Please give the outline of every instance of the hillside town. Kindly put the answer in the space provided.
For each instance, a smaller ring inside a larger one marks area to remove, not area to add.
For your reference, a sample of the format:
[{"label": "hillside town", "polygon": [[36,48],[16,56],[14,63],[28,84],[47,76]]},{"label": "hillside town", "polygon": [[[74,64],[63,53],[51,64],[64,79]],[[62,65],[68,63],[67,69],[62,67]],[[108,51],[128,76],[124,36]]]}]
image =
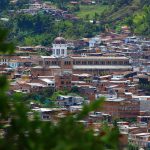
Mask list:
[{"label": "hillside town", "polygon": [[[130,27],[126,25],[122,26],[119,33],[112,29],[109,29],[105,32],[101,32],[92,37],[85,37],[76,39],[66,38],[59,32],[53,41],[53,42],[43,46],[40,42],[39,45],[21,45],[17,44],[15,47],[15,53],[11,54],[12,55],[6,54],[0,55],[0,75],[6,75],[9,81],[9,89],[7,94],[10,96],[17,93],[29,98],[28,104],[29,108],[28,117],[32,119],[33,114],[37,113],[41,121],[46,122],[51,121],[57,124],[59,120],[71,114],[74,116],[83,110],[84,106],[98,100],[104,100],[99,108],[89,113],[84,119],[79,121],[85,126],[83,127],[94,130],[96,136],[100,131],[100,127],[105,123],[110,127],[114,126],[115,123],[119,128],[120,134],[119,140],[122,150],[125,150],[129,145],[133,145],[137,148],[146,150],[150,149],[150,38],[133,34]],[[70,20],[76,22],[81,19],[73,13],[58,8],[48,2],[42,2],[38,0],[33,0],[23,8],[15,10],[9,9],[8,13],[11,16],[21,14],[37,15],[40,12],[53,16],[58,23],[61,20]],[[75,6],[80,4],[91,5],[95,5],[100,2],[89,0],[84,0],[80,1],[72,1],[68,4]],[[0,121],[0,125],[2,124],[9,125],[9,121],[5,122]],[[8,21],[7,18],[0,18],[1,21]],[[94,24],[98,24],[101,22],[96,20]],[[16,4],[16,0],[10,2]],[[94,21],[89,19],[90,24]],[[0,138],[1,136],[1,129],[0,131]]]},{"label": "hillside town", "polygon": [[[17,46],[15,54],[12,56],[6,55],[0,56],[0,73],[7,75],[10,81],[10,88],[9,93],[11,94],[15,92],[30,94],[36,93],[47,90],[53,91],[53,92],[66,90],[71,92],[67,95],[60,94],[56,98],[54,107],[43,107],[43,105],[32,102],[30,104],[31,111],[38,111],[42,120],[45,121],[52,120],[57,122],[58,119],[65,116],[69,113],[76,113],[82,110],[83,105],[91,102],[101,97],[105,97],[105,100],[101,109],[90,113],[88,117],[84,120],[83,120],[86,127],[93,127],[97,133],[101,122],[107,121],[110,126],[114,120],[116,120],[123,138],[123,146],[126,147],[129,143],[137,145],[143,148],[150,148],[150,142],[149,124],[150,116],[150,94],[149,90],[150,80],[150,40],[135,36],[130,36],[129,28],[124,26],[122,29],[122,34],[117,34],[113,32],[98,35],[92,38],[85,38],[74,41],[71,41],[62,37],[56,37],[51,47],[35,46],[37,47],[27,46],[23,47]],[[36,53],[39,49],[42,51],[48,51],[52,54],[48,56],[40,56]],[[73,91],[77,95],[71,94]],[[48,102],[51,103],[51,98]]]}]

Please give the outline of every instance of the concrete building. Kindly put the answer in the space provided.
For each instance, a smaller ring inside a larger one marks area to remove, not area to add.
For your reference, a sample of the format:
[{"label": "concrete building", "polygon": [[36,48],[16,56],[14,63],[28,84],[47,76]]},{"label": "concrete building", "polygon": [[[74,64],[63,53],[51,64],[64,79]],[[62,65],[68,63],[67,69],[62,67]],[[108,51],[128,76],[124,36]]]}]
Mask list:
[{"label": "concrete building", "polygon": [[66,95],[68,96],[61,95],[59,97],[58,95],[56,102],[59,106],[63,107],[68,106],[79,105],[79,106],[83,104],[84,100],[82,97],[76,96],[72,96]]}]

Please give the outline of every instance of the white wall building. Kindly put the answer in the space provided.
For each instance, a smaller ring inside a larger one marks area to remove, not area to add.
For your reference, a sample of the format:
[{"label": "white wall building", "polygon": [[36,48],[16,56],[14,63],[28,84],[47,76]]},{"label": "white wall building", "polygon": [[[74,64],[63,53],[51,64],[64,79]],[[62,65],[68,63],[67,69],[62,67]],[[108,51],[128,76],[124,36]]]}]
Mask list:
[{"label": "white wall building", "polygon": [[89,47],[91,48],[95,46],[95,44],[100,44],[101,42],[100,38],[98,37],[94,37],[90,39],[89,42]]},{"label": "white wall building", "polygon": [[79,106],[83,104],[84,100],[85,99],[79,96],[70,96],[66,95],[68,96],[61,95],[57,97],[56,103],[60,106],[68,106],[79,105]]},{"label": "white wall building", "polygon": [[16,68],[21,64],[16,60],[15,60],[8,58],[0,58],[0,65],[7,65],[7,66],[15,69]]},{"label": "white wall building", "polygon": [[66,57],[67,55],[67,46],[68,48],[66,41],[63,37],[58,37],[54,40],[53,47],[53,55],[56,57]]},{"label": "white wall building", "polygon": [[150,112],[150,96],[139,96],[133,95],[133,99],[134,98],[140,101],[140,111],[145,111]]}]

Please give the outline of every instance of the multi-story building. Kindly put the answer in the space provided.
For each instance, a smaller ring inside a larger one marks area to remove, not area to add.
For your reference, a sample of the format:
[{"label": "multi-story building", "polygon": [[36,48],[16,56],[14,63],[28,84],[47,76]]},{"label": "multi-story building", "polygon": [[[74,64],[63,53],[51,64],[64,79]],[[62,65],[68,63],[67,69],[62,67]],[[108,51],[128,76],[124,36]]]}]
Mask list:
[{"label": "multi-story building", "polygon": [[72,96],[66,95],[68,96],[61,95],[59,97],[58,95],[56,102],[59,106],[64,106],[62,107],[67,106],[79,105],[83,104],[84,100],[82,97],[76,96]]},{"label": "multi-story building", "polygon": [[70,74],[61,74],[63,75],[59,75],[55,76],[56,88],[58,90],[65,90],[63,89],[71,90],[72,85],[71,80],[72,82],[72,75]]},{"label": "multi-story building", "polygon": [[67,46],[65,38],[59,37],[54,40],[53,49],[53,55],[51,56],[41,56],[39,63],[39,65],[47,68],[52,66],[56,66],[61,68],[62,72],[85,73],[96,74],[98,75],[102,73],[103,72],[122,71],[127,71],[132,70],[132,67],[130,65],[129,60],[127,57],[117,56],[119,57],[97,56],[74,56],[68,55]]},{"label": "multi-story building", "polygon": [[103,112],[107,113],[111,115],[112,115],[113,118],[135,118],[139,115],[140,111],[140,105],[139,101],[135,100],[131,100],[120,98],[106,98],[106,100],[103,105]]}]

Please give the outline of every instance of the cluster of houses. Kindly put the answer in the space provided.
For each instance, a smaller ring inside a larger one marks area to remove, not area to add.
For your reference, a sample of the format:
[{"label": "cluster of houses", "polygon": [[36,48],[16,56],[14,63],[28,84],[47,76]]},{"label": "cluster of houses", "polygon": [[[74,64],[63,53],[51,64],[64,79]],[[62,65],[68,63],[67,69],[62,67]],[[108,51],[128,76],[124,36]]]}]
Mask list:
[{"label": "cluster of houses", "polygon": [[[5,55],[0,55],[0,74],[4,74],[7,75],[10,82],[10,92],[35,93],[47,89],[55,91],[61,90],[76,91],[81,96],[73,95],[59,95],[56,100],[57,108],[43,108],[32,103],[30,108],[34,111],[38,111],[43,121],[51,120],[56,121],[70,113],[76,113],[82,110],[83,104],[87,104],[101,97],[105,97],[105,100],[101,109],[91,112],[88,117],[81,121],[87,127],[93,127],[97,132],[102,122],[106,121],[111,125],[114,120],[125,120],[128,122],[117,122],[124,141],[124,146],[131,144],[136,145],[140,148],[149,148],[150,146],[149,119],[150,121],[150,95],[148,95],[148,90],[140,88],[140,85],[150,85],[150,41],[144,38],[135,36],[130,36],[129,29],[125,26],[122,30],[122,34],[117,34],[113,32],[98,35],[92,38],[76,40],[67,40],[62,37],[57,37],[54,41],[51,48],[41,47],[17,47],[16,53],[11,56]],[[37,49],[51,51],[52,55],[48,56],[38,56]]]},{"label": "cluster of houses", "polygon": [[81,4],[88,5],[94,5],[100,2],[101,1],[88,0],[82,0],[80,1],[70,1],[70,4],[73,5],[77,5]]},{"label": "cluster of houses", "polygon": [[[58,19],[76,20],[80,19],[71,13],[67,11],[60,9],[57,8],[49,2],[44,2],[37,0],[35,1],[30,1],[28,5],[27,3],[25,6],[25,8],[16,10],[10,10],[8,11],[12,14],[16,13],[17,14],[26,14],[35,15],[40,12],[41,12],[52,15],[55,19],[60,20]],[[16,3],[15,1],[14,3]]]}]

